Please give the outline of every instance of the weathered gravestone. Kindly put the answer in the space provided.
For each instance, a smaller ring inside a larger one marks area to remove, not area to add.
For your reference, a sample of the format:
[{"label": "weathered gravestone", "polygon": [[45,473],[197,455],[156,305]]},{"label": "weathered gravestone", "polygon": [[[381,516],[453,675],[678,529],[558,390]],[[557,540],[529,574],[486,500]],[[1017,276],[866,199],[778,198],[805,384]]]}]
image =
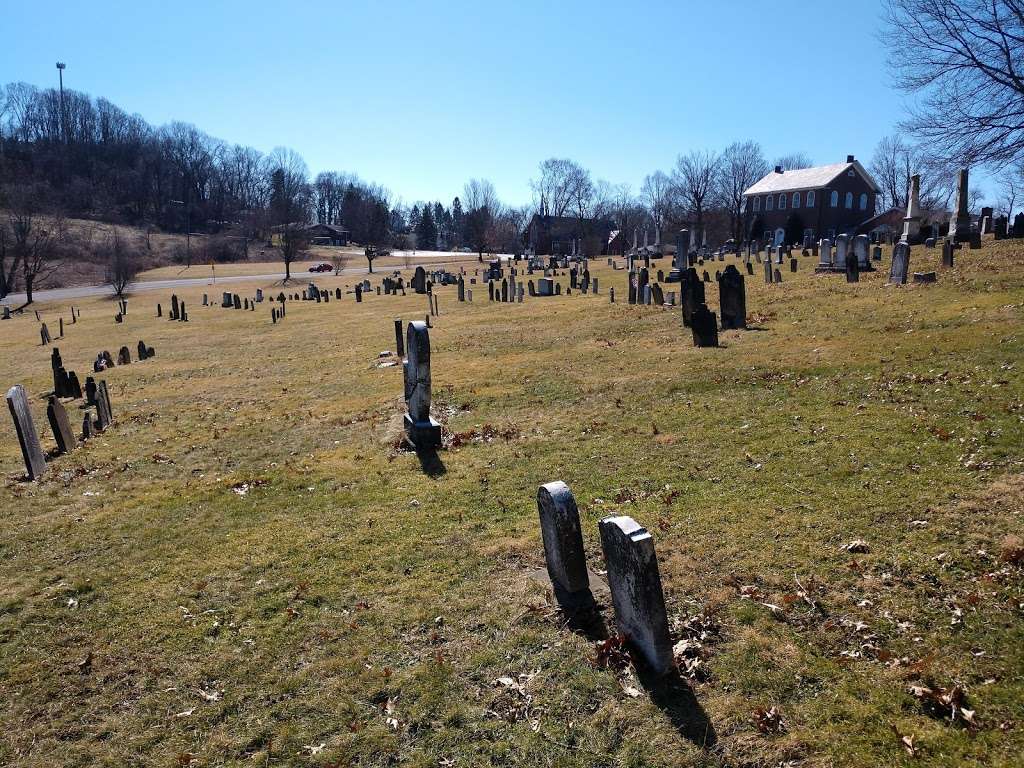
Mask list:
[{"label": "weathered gravestone", "polygon": [[642,655],[656,674],[665,674],[671,670],[673,662],[667,615],[653,539],[647,530],[629,516],[612,516],[602,519],[599,523],[602,547],[618,630]]},{"label": "weathered gravestone", "polygon": [[174,321],[178,320],[179,316],[179,301],[176,295],[172,294],[171,301],[171,309],[169,317],[170,320]]},{"label": "weathered gravestone", "polygon": [[564,482],[555,481],[539,486],[537,494],[537,503],[548,574],[555,588],[556,596],[561,603],[563,597],[589,593],[589,585],[579,513],[573,494]]},{"label": "weathered gravestone", "polygon": [[725,269],[719,282],[721,320],[722,330],[746,328],[745,286],[743,277],[734,265],[730,264]]},{"label": "weathered gravestone", "polygon": [[901,241],[894,248],[890,270],[889,281],[890,284],[907,284],[910,255],[910,246],[908,243]]},{"label": "weathered gravestone", "polygon": [[412,287],[417,294],[426,294],[426,273],[422,266],[417,266],[414,273],[411,283]]},{"label": "weathered gravestone", "polygon": [[51,396],[48,401],[47,412],[47,417],[57,445],[59,455],[73,452],[77,445],[67,413],[57,396]]},{"label": "weathered gravestone", "polygon": [[705,303],[705,284],[698,278],[696,268],[690,267],[683,271],[680,281],[680,300],[682,316],[684,327],[690,327],[692,322],[692,316],[697,307]]},{"label": "weathered gravestone", "polygon": [[122,346],[119,351],[117,361],[117,365],[127,365],[131,363],[130,351],[127,346]]},{"label": "weathered gravestone", "polygon": [[770,258],[764,262],[764,279],[766,284],[771,284],[773,281],[773,271],[772,264]]},{"label": "weathered gravestone", "polygon": [[859,261],[857,255],[854,251],[851,250],[846,253],[845,261],[846,273],[846,279],[848,283],[852,283],[859,282]]},{"label": "weathered gravestone", "polygon": [[47,345],[51,343],[51,338],[50,333],[45,323],[43,323],[40,329],[41,345]]},{"label": "weathered gravestone", "polygon": [[711,312],[705,304],[701,304],[694,310],[691,320],[691,327],[694,346],[699,347],[718,347],[718,336],[717,319],[715,313]]},{"label": "weathered gravestone", "polygon": [[942,266],[946,268],[952,268],[954,265],[954,250],[955,250],[953,241],[949,239],[944,239],[942,247]]},{"label": "weathered gravestone", "polygon": [[13,419],[28,477],[32,481],[42,476],[46,469],[45,459],[31,413],[24,388],[19,384],[10,388],[6,395],[7,403]]},{"label": "weathered gravestone", "polygon": [[657,306],[662,306],[665,302],[663,290],[658,282],[650,286],[650,290],[653,304]]},{"label": "weathered gravestone", "polygon": [[94,377],[87,376],[85,385],[86,403],[87,406],[96,406],[96,396],[97,388]]},{"label": "weathered gravestone", "polygon": [[782,274],[780,270],[776,268],[773,272],[773,279],[774,283],[782,283],[783,279],[782,278]]},{"label": "weathered gravestone", "polygon": [[418,449],[429,449],[441,446],[441,426],[430,415],[431,393],[431,375],[430,344],[427,323],[414,321],[409,324],[406,338],[407,356],[407,402],[408,412],[405,417],[405,431],[410,442]]},{"label": "weathered gravestone", "polygon": [[931,271],[932,272],[917,273],[913,273],[913,282],[918,284],[933,283],[937,282],[937,276],[935,272]]},{"label": "weathered gravestone", "polygon": [[97,422],[99,430],[103,431],[109,427],[112,422],[112,413],[107,385],[105,380],[101,380],[98,384],[96,392]]},{"label": "weathered gravestone", "polygon": [[396,345],[396,355],[401,358],[405,353],[403,327],[403,321],[399,318],[395,318],[394,322],[394,326]]},{"label": "weathered gravestone", "polygon": [[70,371],[67,376],[68,394],[65,396],[75,399],[81,399],[82,395],[82,389],[77,375],[74,371]]}]

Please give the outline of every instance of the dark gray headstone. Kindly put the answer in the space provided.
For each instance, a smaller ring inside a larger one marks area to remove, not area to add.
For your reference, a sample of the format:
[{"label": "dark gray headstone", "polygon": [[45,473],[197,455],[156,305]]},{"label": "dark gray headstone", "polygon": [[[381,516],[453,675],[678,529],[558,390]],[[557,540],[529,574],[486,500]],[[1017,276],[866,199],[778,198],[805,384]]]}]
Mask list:
[{"label": "dark gray headstone", "polygon": [[695,309],[691,318],[691,324],[694,346],[699,347],[718,347],[718,332],[716,315],[708,309],[704,303]]},{"label": "dark gray headstone", "polygon": [[537,493],[537,502],[548,574],[552,581],[570,595],[588,590],[589,586],[579,514],[575,499],[565,482],[555,481],[540,486]]},{"label": "dark gray headstone", "polygon": [[430,345],[428,329],[426,322],[413,321],[408,324],[406,346],[408,370],[407,399],[408,412],[405,418],[405,429],[410,442],[417,448],[435,448],[441,445],[441,426],[430,416],[431,394],[431,374]]},{"label": "dark gray headstone", "polygon": [[46,469],[46,463],[28,403],[27,395],[21,384],[10,387],[6,395],[7,403],[11,413],[29,479],[36,480],[44,474]]},{"label": "dark gray headstone", "polygon": [[859,276],[860,266],[857,254],[854,249],[849,249],[846,254],[845,261],[846,279],[848,283],[852,283],[859,282]]},{"label": "dark gray headstone", "polygon": [[57,396],[51,396],[48,401],[47,412],[47,417],[56,442],[59,454],[70,453],[78,446],[66,411]]},{"label": "dark gray headstone", "polygon": [[665,674],[671,670],[673,661],[667,614],[653,541],[648,531],[629,516],[613,516],[602,519],[599,523],[602,547],[618,630],[643,656],[656,674]]},{"label": "dark gray headstone", "polygon": [[746,328],[745,286],[743,277],[734,265],[730,264],[725,269],[719,282],[721,323],[722,329],[739,329]]},{"label": "dark gray headstone", "polygon": [[699,279],[695,268],[689,267],[682,272],[680,279],[680,299],[682,318],[685,327],[690,327],[692,323],[692,315],[699,306],[705,303],[705,284]]},{"label": "dark gray headstone", "polygon": [[99,430],[104,431],[109,427],[113,420],[110,404],[109,394],[105,380],[102,380],[98,383],[96,395],[97,419]]}]

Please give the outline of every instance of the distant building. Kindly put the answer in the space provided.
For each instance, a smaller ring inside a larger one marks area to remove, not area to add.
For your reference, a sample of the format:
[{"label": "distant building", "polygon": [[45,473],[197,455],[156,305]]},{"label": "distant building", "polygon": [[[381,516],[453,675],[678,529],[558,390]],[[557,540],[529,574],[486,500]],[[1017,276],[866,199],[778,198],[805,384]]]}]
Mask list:
[{"label": "distant building", "polygon": [[343,227],[337,225],[319,224],[312,224],[306,227],[306,234],[312,245],[321,245],[344,246],[349,244],[350,240],[350,232]]},{"label": "distant building", "polygon": [[838,234],[855,232],[859,226],[875,216],[876,201],[880,188],[863,166],[851,154],[844,163],[787,171],[779,166],[744,192],[745,208],[750,237],[778,244],[785,242],[798,242],[808,235],[815,239],[827,237],[833,240]]},{"label": "distant building", "polygon": [[610,235],[616,228],[615,223],[607,219],[596,219],[534,214],[524,234],[524,242],[536,255],[573,255],[575,242],[576,252],[592,256],[607,254]]}]

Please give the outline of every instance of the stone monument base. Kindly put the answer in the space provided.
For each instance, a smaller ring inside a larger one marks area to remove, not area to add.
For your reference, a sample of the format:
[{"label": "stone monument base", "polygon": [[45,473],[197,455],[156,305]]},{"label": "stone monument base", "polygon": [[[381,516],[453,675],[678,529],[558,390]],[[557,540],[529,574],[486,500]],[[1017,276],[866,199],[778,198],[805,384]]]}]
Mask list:
[{"label": "stone monument base", "polygon": [[440,447],[442,443],[441,425],[430,416],[426,421],[415,422],[407,413],[404,417],[404,426],[407,437],[416,449],[427,449]]}]

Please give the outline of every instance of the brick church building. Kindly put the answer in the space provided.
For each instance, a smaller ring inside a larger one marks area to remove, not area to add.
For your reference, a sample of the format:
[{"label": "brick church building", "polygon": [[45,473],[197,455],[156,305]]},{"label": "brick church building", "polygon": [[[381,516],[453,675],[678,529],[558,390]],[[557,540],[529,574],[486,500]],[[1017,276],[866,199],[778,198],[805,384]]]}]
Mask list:
[{"label": "brick church building", "polygon": [[853,234],[859,226],[875,216],[876,201],[880,188],[859,161],[849,154],[847,162],[788,171],[779,166],[744,192],[745,210],[749,237],[773,244],[800,242],[808,234],[814,239],[826,238],[835,239],[836,235],[844,233]]}]

